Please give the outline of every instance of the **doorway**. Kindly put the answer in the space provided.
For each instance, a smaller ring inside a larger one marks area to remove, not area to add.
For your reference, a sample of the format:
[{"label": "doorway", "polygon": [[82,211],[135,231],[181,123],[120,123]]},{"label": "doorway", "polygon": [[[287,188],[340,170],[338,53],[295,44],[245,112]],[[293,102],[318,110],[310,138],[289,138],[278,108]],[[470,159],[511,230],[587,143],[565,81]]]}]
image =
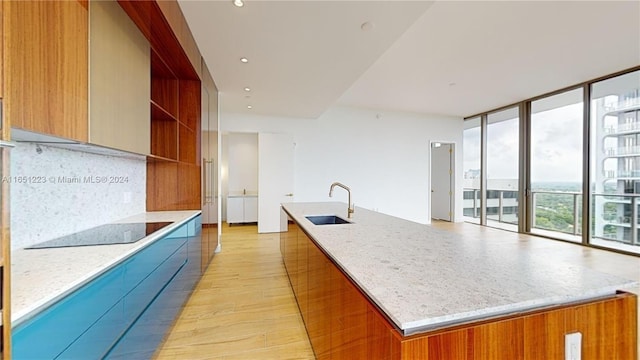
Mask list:
[{"label": "doorway", "polygon": [[442,220],[452,222],[454,221],[454,205],[455,189],[454,182],[455,176],[454,172],[455,166],[455,144],[450,142],[431,141],[430,172],[431,196],[431,219]]}]

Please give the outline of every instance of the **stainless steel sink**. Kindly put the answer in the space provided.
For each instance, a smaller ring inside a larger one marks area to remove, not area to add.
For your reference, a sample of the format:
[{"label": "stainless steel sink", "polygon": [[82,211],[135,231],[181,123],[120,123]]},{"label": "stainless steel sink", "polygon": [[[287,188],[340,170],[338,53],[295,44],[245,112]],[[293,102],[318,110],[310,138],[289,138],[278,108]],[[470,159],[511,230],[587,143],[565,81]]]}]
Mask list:
[{"label": "stainless steel sink", "polygon": [[317,225],[327,225],[346,224],[350,224],[352,223],[340,217],[333,215],[321,215],[319,216],[306,216],[306,218],[314,224]]}]

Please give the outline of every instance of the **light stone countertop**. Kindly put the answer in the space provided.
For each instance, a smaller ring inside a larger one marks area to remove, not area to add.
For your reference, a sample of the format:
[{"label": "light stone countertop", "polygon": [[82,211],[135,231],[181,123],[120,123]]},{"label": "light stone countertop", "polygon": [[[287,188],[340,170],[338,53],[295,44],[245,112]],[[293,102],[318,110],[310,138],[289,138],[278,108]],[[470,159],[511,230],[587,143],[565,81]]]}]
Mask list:
[{"label": "light stone countertop", "polygon": [[298,224],[406,335],[489,317],[513,313],[613,294],[618,290],[637,286],[635,282],[572,264],[548,260],[548,249],[530,248],[524,244],[511,241],[471,238],[357,207],[349,225],[314,225],[304,216],[313,215],[337,215],[347,220],[347,203],[287,203],[282,206]]},{"label": "light stone countertop", "polygon": [[14,327],[22,322],[120,262],[124,259],[171,232],[199,214],[201,211],[164,211],[144,213],[122,219],[114,223],[159,222],[174,222],[135,243],[38,249],[22,249],[11,251],[12,288],[11,304],[12,308],[12,323]]}]

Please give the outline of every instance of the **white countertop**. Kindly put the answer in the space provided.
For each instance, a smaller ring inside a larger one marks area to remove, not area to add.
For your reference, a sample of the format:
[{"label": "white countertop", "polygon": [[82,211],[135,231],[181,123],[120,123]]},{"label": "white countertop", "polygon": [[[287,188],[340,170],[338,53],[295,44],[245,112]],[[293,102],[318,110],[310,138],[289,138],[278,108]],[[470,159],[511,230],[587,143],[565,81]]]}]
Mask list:
[{"label": "white countertop", "polygon": [[484,318],[613,294],[618,290],[635,286],[635,282],[571,264],[548,260],[543,251],[512,241],[471,238],[357,207],[349,225],[314,225],[304,216],[313,215],[337,215],[347,220],[347,203],[288,203],[282,205],[301,227],[406,335],[432,329]]},{"label": "white countertop", "polygon": [[11,305],[12,309],[12,321],[14,326],[28,318],[79,287],[130,255],[136,252],[172,231],[200,213],[200,211],[164,211],[143,213],[117,221],[117,223],[156,222],[173,222],[173,223],[146,237],[134,243],[126,244],[103,245],[38,249],[23,249],[12,251],[11,255],[12,287]]}]

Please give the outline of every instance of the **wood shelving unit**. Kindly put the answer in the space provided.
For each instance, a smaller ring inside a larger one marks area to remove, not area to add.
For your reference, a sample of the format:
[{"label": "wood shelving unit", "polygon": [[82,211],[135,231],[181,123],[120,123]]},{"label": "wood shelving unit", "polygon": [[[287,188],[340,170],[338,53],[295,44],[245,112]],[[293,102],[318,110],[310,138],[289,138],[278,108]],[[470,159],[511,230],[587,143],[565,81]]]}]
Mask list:
[{"label": "wood shelving unit", "polygon": [[123,8],[131,17],[148,39],[151,45],[151,95],[149,100],[151,117],[150,126],[151,148],[147,163],[147,211],[201,209],[201,166],[200,162],[201,114],[201,83],[196,71],[191,65],[172,32],[156,2],[119,1]]}]

